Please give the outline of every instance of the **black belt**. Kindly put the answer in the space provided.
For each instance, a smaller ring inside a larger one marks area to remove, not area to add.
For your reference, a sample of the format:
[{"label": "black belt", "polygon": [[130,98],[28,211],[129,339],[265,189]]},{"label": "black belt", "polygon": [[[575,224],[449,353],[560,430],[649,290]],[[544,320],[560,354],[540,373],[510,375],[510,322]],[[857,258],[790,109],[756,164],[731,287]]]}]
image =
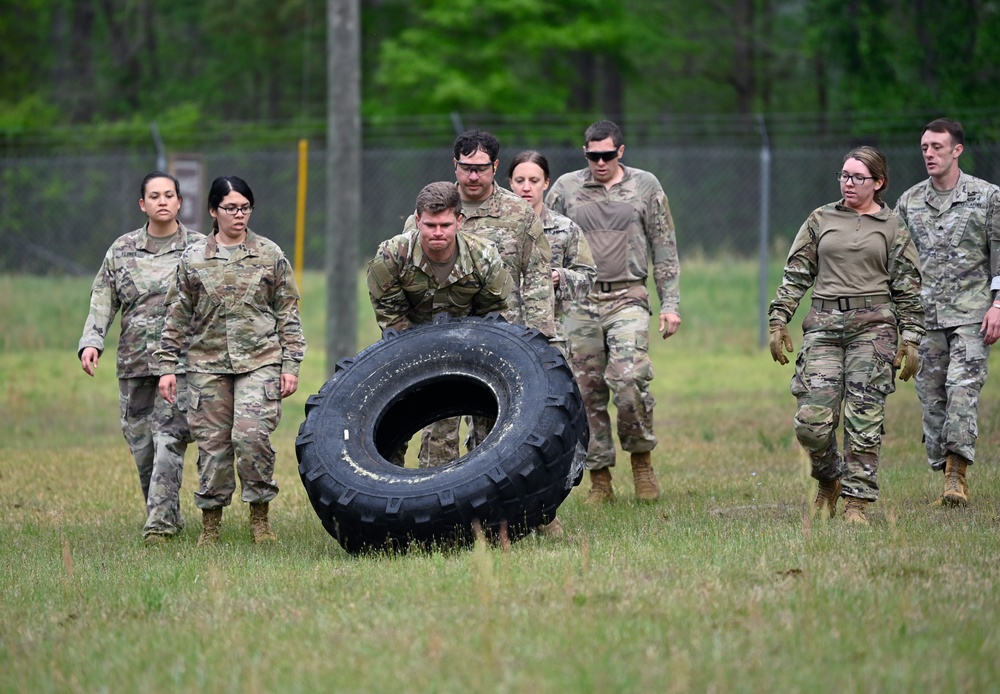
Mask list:
[{"label": "black belt", "polygon": [[595,290],[604,293],[625,289],[636,286],[644,286],[646,282],[645,278],[640,280],[634,280],[610,282],[603,282],[599,281],[595,283]]},{"label": "black belt", "polygon": [[844,311],[865,308],[870,308],[876,305],[888,303],[892,300],[889,294],[879,294],[877,295],[842,297],[835,299],[824,299],[814,298],[811,305],[815,308],[826,310],[837,310]]}]

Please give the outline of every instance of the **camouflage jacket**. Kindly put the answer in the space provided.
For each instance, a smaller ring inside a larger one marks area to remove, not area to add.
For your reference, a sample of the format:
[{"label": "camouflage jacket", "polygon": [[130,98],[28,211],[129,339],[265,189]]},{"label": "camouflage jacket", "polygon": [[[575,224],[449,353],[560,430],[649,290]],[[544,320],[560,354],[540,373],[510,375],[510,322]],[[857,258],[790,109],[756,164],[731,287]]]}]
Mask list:
[{"label": "camouflage jacket", "polygon": [[492,311],[503,312],[507,307],[506,299],[512,291],[513,281],[492,243],[463,232],[457,234],[458,256],[446,283],[439,284],[419,242],[419,230],[413,230],[384,241],[367,267],[367,284],[370,298],[379,327],[402,330],[431,321],[436,314],[445,313],[455,317],[482,316]]},{"label": "camouflage jacket", "polygon": [[[870,286],[879,288],[871,293],[887,292],[890,296],[903,341],[918,343],[924,332],[924,314],[920,301],[921,277],[916,249],[902,220],[885,205],[876,213],[869,215],[860,215],[838,201],[816,209],[809,216],[796,235],[786,261],[781,285],[769,307],[769,319],[787,323],[794,314],[802,298],[814,283],[828,261],[819,251],[820,241],[825,234],[843,231],[856,233],[863,221],[866,232],[880,234],[885,242],[866,247],[869,252],[851,260],[856,263],[855,268],[876,268]],[[877,257],[870,257],[873,249]]]},{"label": "camouflage jacket", "polygon": [[121,236],[111,245],[93,282],[89,312],[78,347],[78,358],[85,348],[93,347],[103,354],[106,336],[116,314],[121,310],[121,330],[117,352],[117,378],[133,378],[159,375],[159,369],[154,354],[158,348],[166,314],[164,301],[168,286],[185,248],[205,237],[179,224],[178,234],[172,243],[159,250],[148,234],[145,226]]},{"label": "camouflage jacket", "polygon": [[[529,205],[515,194],[494,183],[493,193],[475,213],[465,218],[461,226],[461,231],[475,235],[493,242],[513,280],[513,287],[504,316],[508,321],[537,329],[551,339],[557,336],[554,314],[554,292],[551,277],[551,250],[540,220]],[[405,222],[404,231],[416,230],[415,216],[411,215]]]},{"label": "camouflage jacket", "polygon": [[215,234],[189,247],[183,254],[167,294],[167,318],[157,355],[161,373],[173,373],[180,353],[186,346],[188,351],[188,371],[221,374],[243,374],[267,365],[281,364],[281,372],[297,376],[306,348],[298,311],[299,296],[291,266],[279,247],[271,241],[248,230],[245,241],[227,258],[220,251]]},{"label": "camouflage jacket", "polygon": [[560,324],[567,310],[567,304],[583,300],[590,293],[597,274],[595,263],[585,236],[579,226],[569,218],[553,211],[547,207],[543,207],[541,217],[545,233],[548,239],[552,254],[552,268],[559,273],[559,284],[555,290],[556,312]]},{"label": "camouflage jacket", "polygon": [[660,303],[660,313],[679,313],[679,279],[680,271],[674,225],[666,195],[655,176],[645,171],[623,166],[624,178],[609,189],[593,179],[589,168],[561,175],[547,194],[546,203],[551,209],[572,219],[583,229],[596,262],[598,282],[646,280],[652,256],[653,276]]},{"label": "camouflage jacket", "polygon": [[994,291],[1000,289],[1000,188],[981,179],[962,173],[948,201],[939,209],[929,178],[901,194],[895,210],[908,227],[919,254],[923,277],[922,297],[928,329],[941,329],[970,324],[980,324],[990,306]]}]

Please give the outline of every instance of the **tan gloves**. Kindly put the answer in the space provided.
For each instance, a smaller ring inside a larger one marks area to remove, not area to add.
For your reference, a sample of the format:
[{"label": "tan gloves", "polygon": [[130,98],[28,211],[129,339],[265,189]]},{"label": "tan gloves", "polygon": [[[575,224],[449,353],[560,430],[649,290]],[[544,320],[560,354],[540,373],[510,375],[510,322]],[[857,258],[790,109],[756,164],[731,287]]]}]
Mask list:
[{"label": "tan gloves", "polygon": [[[782,365],[787,364],[788,360],[783,351],[793,352],[794,348],[786,324],[780,321],[770,321],[769,326],[769,346],[771,355],[774,361]],[[911,342],[901,341],[892,367],[900,370],[898,375],[901,380],[907,381],[915,375],[919,369],[919,363],[918,348],[916,344]]]},{"label": "tan gloves", "polygon": [[769,343],[771,355],[774,361],[782,365],[787,364],[788,360],[782,350],[783,346],[785,351],[790,353],[794,350],[792,342],[785,323],[778,321],[771,321],[769,324]]},{"label": "tan gloves", "polygon": [[893,365],[897,370],[902,364],[902,368],[898,375],[902,381],[907,381],[916,374],[919,368],[919,361],[917,345],[911,342],[900,342]]}]

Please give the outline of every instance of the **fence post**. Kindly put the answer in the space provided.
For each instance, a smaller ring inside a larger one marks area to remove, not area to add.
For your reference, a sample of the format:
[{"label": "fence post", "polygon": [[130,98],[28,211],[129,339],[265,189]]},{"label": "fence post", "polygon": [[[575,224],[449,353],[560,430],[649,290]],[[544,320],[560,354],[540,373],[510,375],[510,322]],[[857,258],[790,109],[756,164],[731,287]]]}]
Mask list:
[{"label": "fence post", "polygon": [[328,88],[326,169],[327,173],[326,270],[327,292],[326,369],[328,377],[333,375],[338,360],[355,354],[357,337],[357,315],[359,232],[361,220],[361,143],[362,133],[360,119],[360,29],[359,0],[327,0]]},{"label": "fence post", "polygon": [[157,153],[157,159],[156,170],[165,172],[167,164],[167,153],[156,121],[152,121],[149,126]]},{"label": "fence post", "polygon": [[296,283],[301,294],[303,290],[302,278],[304,258],[304,229],[305,225],[308,169],[308,140],[300,139],[298,145],[298,176],[296,214],[294,269]]},{"label": "fence post", "polygon": [[768,336],[768,324],[767,311],[769,303],[768,279],[769,269],[769,223],[771,152],[766,124],[763,114],[757,113],[758,128],[761,140],[759,182],[760,196],[759,277],[759,346],[763,347],[767,344]]}]

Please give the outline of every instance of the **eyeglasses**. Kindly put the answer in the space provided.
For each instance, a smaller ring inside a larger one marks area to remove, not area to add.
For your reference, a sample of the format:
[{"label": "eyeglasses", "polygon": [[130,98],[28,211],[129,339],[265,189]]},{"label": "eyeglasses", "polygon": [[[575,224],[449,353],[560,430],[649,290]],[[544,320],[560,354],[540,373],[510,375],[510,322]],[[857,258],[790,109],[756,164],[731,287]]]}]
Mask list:
[{"label": "eyeglasses", "polygon": [[238,213],[242,213],[244,215],[250,215],[253,210],[253,206],[249,205],[245,205],[243,206],[221,206],[216,209],[224,212],[229,215],[234,216]]},{"label": "eyeglasses", "polygon": [[473,164],[461,162],[456,162],[457,168],[467,175],[475,174],[481,176],[496,168],[497,162],[489,164]]},{"label": "eyeglasses", "polygon": [[619,156],[618,150],[613,150],[609,151],[585,151],[585,155],[588,160],[595,162],[600,161],[609,162],[615,159]]},{"label": "eyeglasses", "polygon": [[837,172],[836,175],[837,180],[844,182],[851,180],[857,185],[862,185],[867,180],[872,180],[876,177],[870,176],[866,177],[858,174],[850,174],[846,172]]}]

